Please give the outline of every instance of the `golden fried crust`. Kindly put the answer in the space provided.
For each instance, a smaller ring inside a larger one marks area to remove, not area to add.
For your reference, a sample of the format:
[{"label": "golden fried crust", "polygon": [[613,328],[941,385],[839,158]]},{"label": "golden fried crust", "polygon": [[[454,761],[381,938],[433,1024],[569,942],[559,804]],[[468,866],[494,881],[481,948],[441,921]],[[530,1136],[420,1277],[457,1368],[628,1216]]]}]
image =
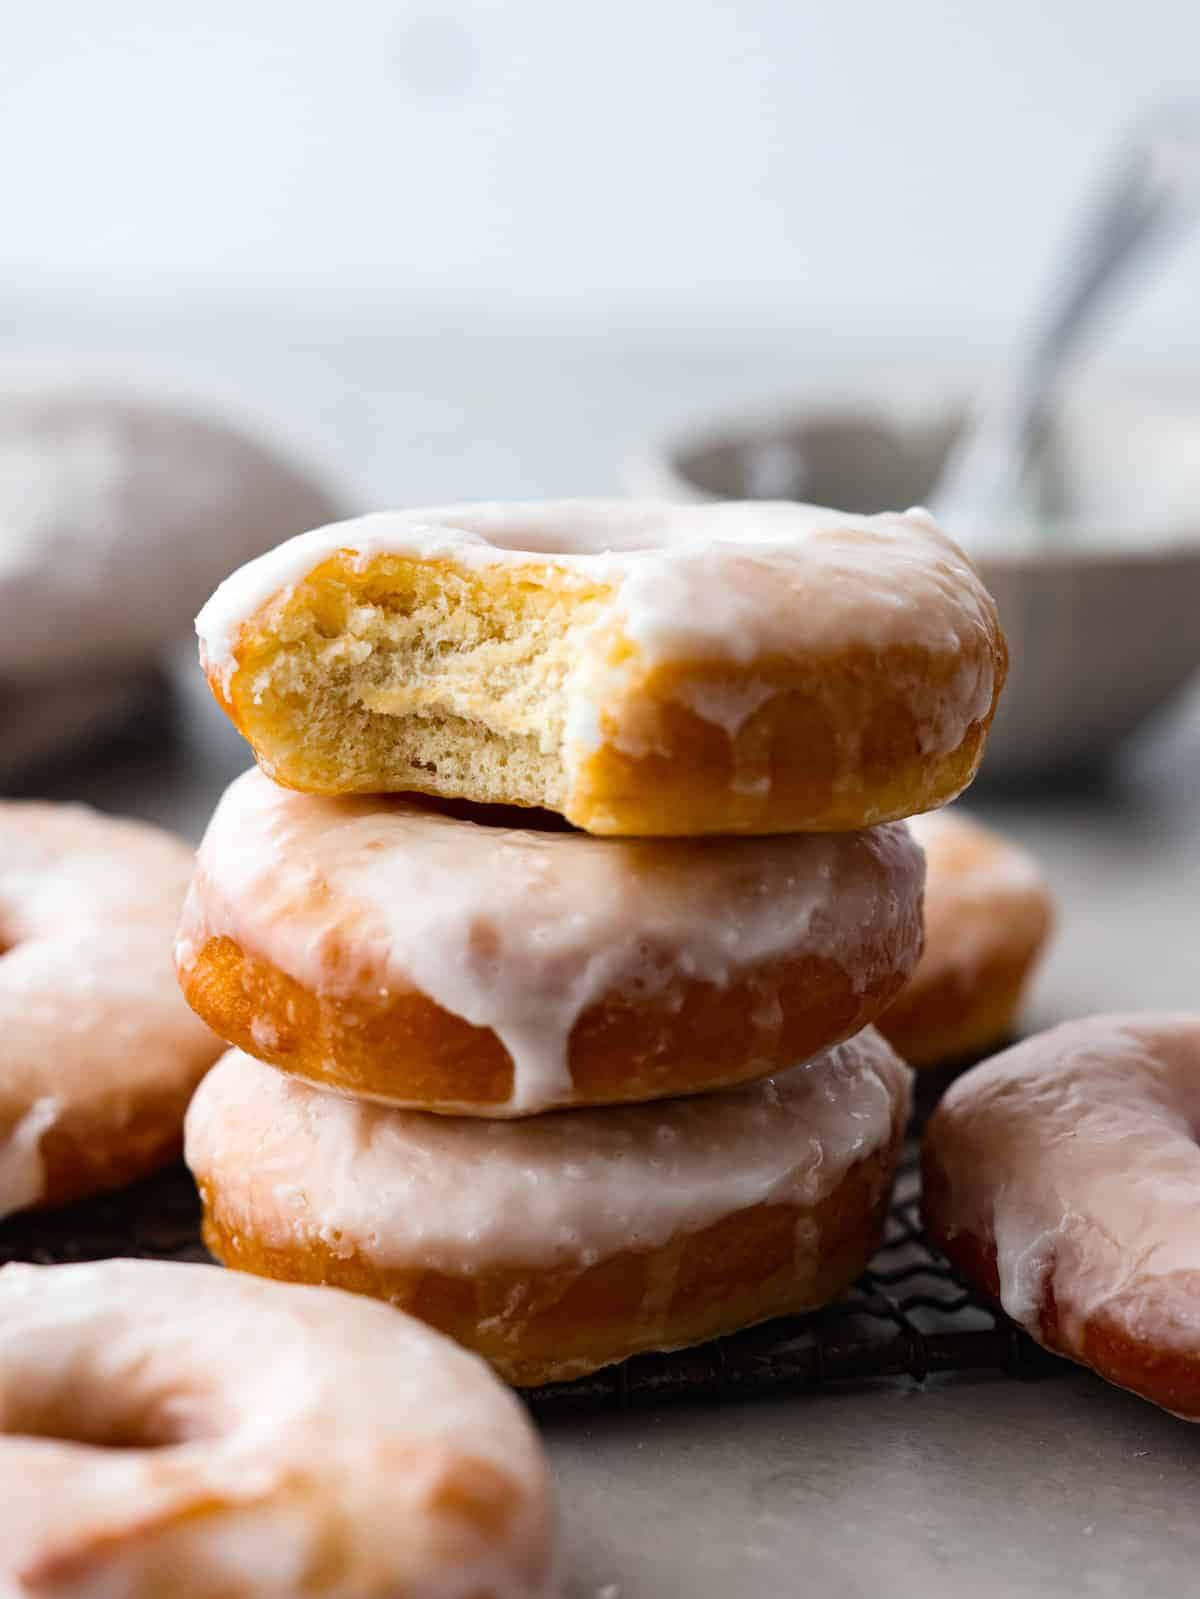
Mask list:
[{"label": "golden fried crust", "polygon": [[155,1172],[182,1154],[182,1125],[189,1096],[164,1096],[160,1102],[139,1104],[121,1129],[108,1129],[98,1138],[97,1129],[68,1114],[43,1134],[39,1147],[44,1179],[44,1192],[27,1209],[44,1209],[71,1203],[88,1196],[119,1189]]},{"label": "golden fried crust", "polygon": [[[575,1105],[653,1100],[727,1087],[769,1075],[859,1032],[890,1003],[906,979],[913,941],[898,933],[896,947],[874,961],[870,977],[857,978],[836,962],[814,955],[768,962],[726,986],[678,979],[649,999],[615,993],[584,1012],[571,1032],[568,1061]],[[344,999],[315,993],[227,937],[209,938],[178,972],[187,1002],[218,1034],[253,1056],[318,1084],[450,1114],[506,1106],[511,1100],[513,1068],[510,1056],[492,1029],[475,1027],[416,990]],[[779,1014],[779,1027],[766,1033],[753,1020],[765,1012]]]},{"label": "golden fried crust", "polygon": [[995,953],[986,965],[969,976],[948,971],[929,981],[917,976],[875,1024],[905,1061],[917,1071],[964,1062],[990,1051],[1010,1035],[1015,1017],[1041,946],[1037,948]]},{"label": "golden fried crust", "polygon": [[881,1239],[902,1131],[898,1121],[889,1144],[850,1169],[838,1187],[815,1207],[760,1203],[646,1253],[622,1252],[584,1268],[535,1269],[516,1266],[465,1277],[428,1269],[385,1269],[355,1253],[335,1253],[321,1242],[293,1250],[266,1246],[223,1217],[220,1191],[201,1181],[205,1238],[210,1251],[227,1266],[265,1277],[335,1286],[390,1301],[485,1357],[503,1377],[520,1387],[573,1378],[643,1351],[685,1347],[779,1315],[802,1312],[830,1302],[861,1273]]},{"label": "golden fried crust", "polygon": [[[1007,669],[1007,648],[999,632],[990,643],[996,690],[987,717],[971,724],[953,750],[931,753],[906,698],[894,685],[915,677],[931,685],[943,679],[948,693],[962,666],[910,649],[852,649],[806,663],[757,661],[741,672],[718,673],[709,662],[655,671],[640,683],[653,731],[647,750],[632,754],[605,743],[584,766],[571,803],[564,809],[569,821],[591,833],[674,836],[707,833],[761,834],[852,830],[906,817],[943,805],[963,791],[976,775]],[[730,738],[725,730],[687,708],[686,699],[702,691],[728,692],[753,681],[772,685],[773,695]]]}]

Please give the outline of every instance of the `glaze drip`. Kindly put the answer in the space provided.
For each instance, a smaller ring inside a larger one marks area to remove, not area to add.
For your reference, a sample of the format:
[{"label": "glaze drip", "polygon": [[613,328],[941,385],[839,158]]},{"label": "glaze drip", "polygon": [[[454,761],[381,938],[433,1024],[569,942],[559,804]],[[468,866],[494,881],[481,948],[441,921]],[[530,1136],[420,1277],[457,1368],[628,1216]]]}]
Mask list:
[{"label": "glaze drip", "polygon": [[572,1028],[589,1007],[613,992],[643,1001],[681,978],[724,986],[736,975],[770,960],[810,952],[838,962],[859,986],[870,980],[864,948],[886,949],[919,893],[923,860],[902,823],[859,834],[642,841],[479,825],[400,799],[322,799],[290,793],[253,770],[235,781],[218,806],[201,848],[181,930],[179,960],[184,968],[207,939],[226,936],[315,993],[348,998],[418,988],[448,1012],[496,1033],[514,1061],[509,1113],[530,1113],[570,1100],[568,1049]]}]

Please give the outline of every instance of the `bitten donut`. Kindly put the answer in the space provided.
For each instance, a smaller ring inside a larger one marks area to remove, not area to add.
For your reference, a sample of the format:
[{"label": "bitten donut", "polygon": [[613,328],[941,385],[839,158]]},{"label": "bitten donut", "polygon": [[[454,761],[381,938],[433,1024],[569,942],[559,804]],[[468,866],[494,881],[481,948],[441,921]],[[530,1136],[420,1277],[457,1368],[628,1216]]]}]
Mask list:
[{"label": "bitten donut", "polygon": [[966,559],[923,511],[863,518],[785,502],[681,506],[619,500],[485,505],[383,514],[318,530],[291,541],[228,578],[197,618],[204,664],[215,693],[276,781],[314,793],[409,791],[549,808],[593,834],[664,835],[846,830],[909,815],[952,799],[973,777],[1008,662],[993,603]]},{"label": "bitten donut", "polygon": [[960,1078],[944,1097],[928,1128],[924,1151],[924,1213],[931,1237],[965,1275],[993,1297],[1039,1342],[1181,1416],[1200,1421],[1200,1236],[1196,1224],[1200,1196],[1200,1015],[1105,1015],[1073,1022],[1027,1040]]},{"label": "bitten donut", "polygon": [[955,809],[914,817],[909,825],[926,856],[925,945],[916,973],[877,1025],[899,1052],[914,1068],[933,1067],[979,1055],[1007,1038],[1025,989],[1053,928],[1054,905],[1041,868],[1026,851]]},{"label": "bitten donut", "polygon": [[5,1595],[69,1599],[299,1599],[550,1599],[552,1531],[546,1470],[536,1438],[518,1403],[475,1358],[397,1310],[331,1291],[258,1282],[204,1266],[113,1260],[84,1266],[7,1266],[0,1274],[0,1588]]},{"label": "bitten donut", "polygon": [[183,1114],[195,1084],[220,1052],[220,1041],[186,1008],[171,975],[171,942],[192,869],[192,852],[182,841],[145,824],[106,817],[80,806],[8,801],[0,806],[0,1214],[59,1203],[131,1181],[177,1156],[181,1145]]},{"label": "bitten donut", "polygon": [[337,503],[319,483],[243,432],[154,395],[101,379],[0,366],[0,681],[18,683],[146,664],[186,631],[196,608],[225,571],[279,541],[337,513]]},{"label": "bitten donut", "polygon": [[459,1114],[514,1116],[566,1105],[644,1100],[715,1088],[767,1075],[861,1029],[893,998],[916,965],[921,945],[922,856],[902,823],[858,834],[686,840],[599,840],[580,833],[487,825],[402,799],[323,799],[287,792],[252,768],[226,791],[201,847],[177,945],[177,969],[186,999],[216,1031],[248,1052],[318,1082],[400,1104]]},{"label": "bitten donut", "polygon": [[909,1073],[881,1038],[869,1030],[812,1061],[747,1089],[670,1102],[501,1122],[436,1117],[360,1102],[310,1086],[235,1052],[226,1057],[203,1082],[187,1118],[187,1157],[205,1202],[205,1242],[226,1265],[265,1276],[331,1284],[390,1300],[485,1356],[507,1380],[524,1385],[574,1377],[644,1350],[683,1347],[771,1317],[824,1305],[861,1272],[881,1236],[909,1100]]}]

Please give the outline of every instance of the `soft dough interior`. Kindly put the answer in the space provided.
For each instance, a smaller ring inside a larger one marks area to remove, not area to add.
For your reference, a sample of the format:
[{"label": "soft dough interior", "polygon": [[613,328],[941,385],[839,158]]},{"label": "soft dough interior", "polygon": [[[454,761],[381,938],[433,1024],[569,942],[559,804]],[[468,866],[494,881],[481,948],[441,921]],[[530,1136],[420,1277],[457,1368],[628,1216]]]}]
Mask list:
[{"label": "soft dough interior", "polygon": [[611,593],[606,587],[546,565],[475,570],[396,557],[377,559],[360,573],[341,557],[326,563],[242,635],[234,694],[239,719],[254,739],[267,745],[275,775],[290,783],[324,792],[371,789],[416,790],[528,805],[560,806],[564,781],[562,750],[569,675],[594,637],[596,623]]}]

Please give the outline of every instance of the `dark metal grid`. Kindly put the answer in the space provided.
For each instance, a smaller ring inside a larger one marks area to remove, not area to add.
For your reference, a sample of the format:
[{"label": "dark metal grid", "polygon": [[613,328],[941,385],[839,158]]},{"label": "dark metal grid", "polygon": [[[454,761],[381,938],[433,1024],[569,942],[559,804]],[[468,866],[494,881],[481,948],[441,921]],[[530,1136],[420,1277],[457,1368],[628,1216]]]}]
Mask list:
[{"label": "dark metal grid", "polygon": [[[835,1382],[904,1377],[920,1382],[939,1372],[991,1371],[1031,1377],[1057,1365],[1016,1327],[967,1288],[927,1245],[918,1222],[919,1178],[916,1143],[909,1142],[902,1162],[885,1240],[867,1272],[839,1302],[817,1313],[778,1320],[690,1350],[641,1356],[587,1378],[534,1390],[527,1397],[537,1411],[652,1404],[676,1398],[735,1399],[776,1391],[811,1389]],[[0,1226],[0,1263],[19,1260],[40,1263],[89,1260],[118,1255],[173,1261],[207,1260],[199,1234],[199,1203],[187,1171],[177,1166],[126,1191],[54,1212],[13,1217]]]}]

